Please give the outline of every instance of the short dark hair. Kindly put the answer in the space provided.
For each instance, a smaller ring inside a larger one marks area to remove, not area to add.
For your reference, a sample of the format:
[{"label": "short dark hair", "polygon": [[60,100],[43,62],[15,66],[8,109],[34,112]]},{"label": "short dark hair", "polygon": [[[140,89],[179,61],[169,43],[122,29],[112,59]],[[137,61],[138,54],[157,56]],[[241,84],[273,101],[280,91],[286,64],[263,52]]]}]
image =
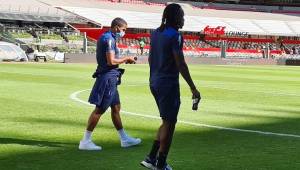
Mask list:
[{"label": "short dark hair", "polygon": [[180,5],[175,3],[173,3],[168,5],[167,5],[163,13],[161,26],[159,28],[160,31],[163,31],[165,28],[171,26],[169,27],[177,28],[180,23],[180,20],[179,20],[181,13],[181,11],[183,11]]},{"label": "short dark hair", "polygon": [[115,18],[111,23],[111,28],[115,27],[116,26],[123,27],[121,26],[126,26],[127,24],[127,22],[123,19],[119,17]]}]

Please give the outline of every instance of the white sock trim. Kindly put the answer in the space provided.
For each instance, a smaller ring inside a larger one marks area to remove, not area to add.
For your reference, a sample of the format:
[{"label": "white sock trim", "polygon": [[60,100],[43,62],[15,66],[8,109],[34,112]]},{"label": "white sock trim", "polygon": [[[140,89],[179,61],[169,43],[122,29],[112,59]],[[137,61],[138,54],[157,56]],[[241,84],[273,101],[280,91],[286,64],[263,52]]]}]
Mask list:
[{"label": "white sock trim", "polygon": [[93,131],[90,131],[86,130],[84,134],[83,140],[86,141],[91,140],[92,132]]},{"label": "white sock trim", "polygon": [[119,136],[121,140],[124,140],[128,137],[125,131],[123,130],[125,129],[120,129],[119,131],[118,129]]}]

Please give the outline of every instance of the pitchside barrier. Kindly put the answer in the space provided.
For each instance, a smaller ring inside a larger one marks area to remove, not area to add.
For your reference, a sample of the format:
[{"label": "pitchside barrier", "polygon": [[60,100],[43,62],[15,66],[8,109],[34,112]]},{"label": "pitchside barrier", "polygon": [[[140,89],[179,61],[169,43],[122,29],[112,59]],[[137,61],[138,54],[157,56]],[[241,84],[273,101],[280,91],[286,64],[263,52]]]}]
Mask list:
[{"label": "pitchside barrier", "polygon": [[300,59],[287,59],[286,61],[286,65],[289,65],[300,66]]},{"label": "pitchside barrier", "polygon": [[280,65],[287,65],[296,66],[300,66],[300,58],[290,58],[286,59],[284,58],[280,58],[282,59],[278,59],[277,64]]},{"label": "pitchside barrier", "polygon": [[[261,59],[239,58],[230,58],[210,57],[185,57],[188,64],[202,64],[223,65],[276,65],[278,60],[274,59],[265,59],[259,58]],[[64,62],[67,63],[92,63],[96,64],[96,58],[95,54],[65,54],[65,58]],[[147,55],[142,55],[144,56],[138,56],[137,64],[146,64],[148,63],[148,59]]]},{"label": "pitchside barrier", "polygon": [[81,54],[69,53],[65,53],[64,63],[97,63],[95,54]]},{"label": "pitchside barrier", "polygon": [[[263,55],[261,51],[253,50],[227,50],[226,54],[226,58],[221,58],[220,48],[209,48],[205,49],[184,49],[184,52],[187,63],[192,64],[201,64],[224,65],[278,65],[276,64],[283,65],[297,65],[297,59],[300,60],[300,56],[296,56],[279,54],[277,51],[273,51],[269,59],[263,58]],[[121,56],[134,56],[138,58],[137,64],[144,64],[148,63],[149,48],[145,48],[142,56],[140,49],[135,46],[126,46],[126,48],[120,48],[120,52]],[[65,58],[64,63],[96,63],[96,54],[65,54]],[[286,59],[292,57],[298,58],[292,60]]]}]

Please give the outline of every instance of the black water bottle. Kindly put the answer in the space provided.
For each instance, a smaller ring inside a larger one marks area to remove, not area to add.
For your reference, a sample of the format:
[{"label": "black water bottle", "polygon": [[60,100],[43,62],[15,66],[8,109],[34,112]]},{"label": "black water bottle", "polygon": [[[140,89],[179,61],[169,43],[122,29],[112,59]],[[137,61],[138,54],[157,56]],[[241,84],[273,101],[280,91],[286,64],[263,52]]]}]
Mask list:
[{"label": "black water bottle", "polygon": [[200,101],[200,96],[197,96],[193,95],[192,99],[193,103],[192,110],[196,111],[197,109],[198,111],[198,105]]}]

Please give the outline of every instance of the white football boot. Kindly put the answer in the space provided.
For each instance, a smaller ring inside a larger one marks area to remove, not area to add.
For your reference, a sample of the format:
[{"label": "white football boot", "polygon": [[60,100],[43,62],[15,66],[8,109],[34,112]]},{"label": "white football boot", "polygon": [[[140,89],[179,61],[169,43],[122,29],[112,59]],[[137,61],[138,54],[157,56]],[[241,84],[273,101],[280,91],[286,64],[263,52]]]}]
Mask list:
[{"label": "white football boot", "polygon": [[141,143],[141,139],[139,138],[128,137],[130,136],[126,137],[126,138],[121,140],[121,147],[126,148],[133,146],[139,145]]},{"label": "white football boot", "polygon": [[85,150],[94,151],[98,151],[102,150],[102,147],[100,146],[98,146],[90,140],[85,140],[87,141],[81,140],[79,146],[79,150]]}]

